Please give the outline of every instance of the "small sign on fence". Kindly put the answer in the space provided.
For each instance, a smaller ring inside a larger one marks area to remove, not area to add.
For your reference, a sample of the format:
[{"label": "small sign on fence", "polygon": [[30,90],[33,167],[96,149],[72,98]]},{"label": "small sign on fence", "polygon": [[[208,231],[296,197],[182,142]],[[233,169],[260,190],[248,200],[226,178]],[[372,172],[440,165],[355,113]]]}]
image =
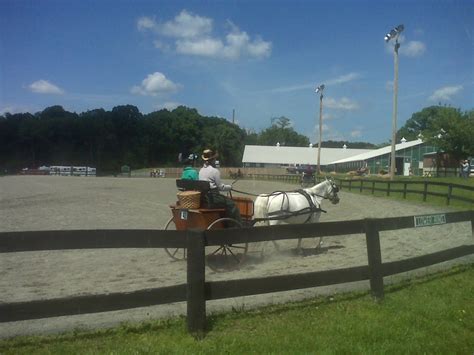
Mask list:
[{"label": "small sign on fence", "polygon": [[431,215],[414,216],[414,226],[417,227],[433,226],[434,225],[446,224],[446,215],[444,214],[434,214],[432,215]]}]

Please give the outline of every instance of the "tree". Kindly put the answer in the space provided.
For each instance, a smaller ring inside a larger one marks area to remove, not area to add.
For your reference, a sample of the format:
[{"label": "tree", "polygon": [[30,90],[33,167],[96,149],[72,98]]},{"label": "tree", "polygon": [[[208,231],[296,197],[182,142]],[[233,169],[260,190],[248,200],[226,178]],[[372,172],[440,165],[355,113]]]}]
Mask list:
[{"label": "tree", "polygon": [[439,148],[439,150],[448,153],[455,159],[464,159],[474,155],[474,110],[464,113],[457,109],[446,107],[440,107],[436,115],[431,117],[426,129],[422,132],[423,138],[425,141]]},{"label": "tree", "polygon": [[290,119],[284,116],[279,116],[281,117],[275,117],[271,118],[271,122],[272,126],[274,125],[277,127],[282,129],[291,128],[292,124],[292,123]]},{"label": "tree", "polygon": [[438,117],[444,113],[449,112],[456,111],[455,109],[447,107],[437,106],[431,106],[423,109],[419,112],[414,113],[398,131],[397,134],[397,141],[404,137],[405,139],[409,140],[416,140],[420,134],[425,131],[431,129],[433,123],[436,119]]},{"label": "tree", "polygon": [[277,143],[288,146],[309,146],[309,140],[306,136],[298,134],[291,126],[291,120],[283,116],[278,118],[272,118],[272,126],[264,130],[259,134],[258,144],[263,145],[274,145]]}]

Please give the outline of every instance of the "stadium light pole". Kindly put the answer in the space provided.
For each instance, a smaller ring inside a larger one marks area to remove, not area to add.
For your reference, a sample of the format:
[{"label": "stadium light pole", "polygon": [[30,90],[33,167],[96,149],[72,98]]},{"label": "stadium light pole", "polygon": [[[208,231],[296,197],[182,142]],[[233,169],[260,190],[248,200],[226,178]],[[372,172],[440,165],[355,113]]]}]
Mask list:
[{"label": "stadium light pole", "polygon": [[391,40],[395,40],[394,49],[394,76],[393,99],[392,126],[391,154],[390,175],[390,180],[394,179],[396,165],[395,148],[396,141],[397,113],[398,82],[398,49],[400,48],[400,44],[398,40],[400,34],[404,29],[404,25],[400,25],[395,28],[385,35],[384,39],[387,43]]},{"label": "stadium light pole", "polygon": [[321,174],[320,161],[320,157],[322,141],[322,118],[323,98],[323,91],[325,87],[324,83],[316,88],[315,92],[320,94],[320,102],[319,123],[319,140],[318,145],[317,166],[317,174],[319,175]]}]

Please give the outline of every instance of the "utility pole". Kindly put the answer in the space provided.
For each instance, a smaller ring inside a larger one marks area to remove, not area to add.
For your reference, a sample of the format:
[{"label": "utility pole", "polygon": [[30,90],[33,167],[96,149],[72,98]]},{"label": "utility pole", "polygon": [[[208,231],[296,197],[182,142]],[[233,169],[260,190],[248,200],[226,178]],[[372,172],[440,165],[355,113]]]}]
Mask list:
[{"label": "utility pole", "polygon": [[320,159],[321,152],[322,138],[322,119],[323,99],[323,91],[325,87],[325,85],[323,84],[316,88],[315,92],[320,94],[320,101],[319,122],[319,140],[318,145],[317,166],[317,174],[319,175],[321,174]]},{"label": "utility pole", "polygon": [[394,82],[392,122],[391,154],[390,173],[390,180],[394,180],[396,165],[396,153],[395,148],[396,140],[397,118],[397,111],[398,89],[398,49],[400,48],[400,44],[398,40],[400,34],[404,29],[404,25],[400,25],[390,31],[384,38],[387,43],[392,39],[395,39],[394,52]]}]

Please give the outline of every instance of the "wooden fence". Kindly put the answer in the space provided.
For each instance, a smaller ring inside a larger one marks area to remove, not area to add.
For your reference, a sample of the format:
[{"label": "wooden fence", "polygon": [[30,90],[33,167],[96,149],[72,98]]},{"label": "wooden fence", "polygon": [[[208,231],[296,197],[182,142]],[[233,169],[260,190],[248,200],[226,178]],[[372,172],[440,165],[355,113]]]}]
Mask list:
[{"label": "wooden fence", "polygon": [[[359,190],[359,192],[363,192],[363,190],[370,190],[373,195],[375,191],[383,191],[388,197],[392,193],[402,193],[404,198],[406,198],[407,193],[422,195],[423,201],[426,202],[428,196],[438,196],[446,199],[446,204],[449,205],[452,200],[456,200],[474,204],[474,199],[452,193],[454,190],[462,194],[467,191],[474,192],[474,187],[463,185],[450,183],[426,181],[396,181],[353,179],[355,180],[344,180],[338,179],[338,185],[342,188],[346,188],[350,191],[354,189]],[[446,188],[446,193],[430,191],[430,187],[437,186]],[[411,186],[422,185],[424,189],[416,189],[410,188]],[[376,187],[376,185],[384,184],[385,188]]]},{"label": "wooden fence", "polygon": [[[381,255],[379,232],[429,225],[470,221],[474,233],[474,211],[462,211],[426,216],[415,216],[330,222],[311,224],[271,226],[251,228],[198,231],[132,230],[95,230],[4,232],[0,233],[0,253],[48,250],[112,248],[187,248],[187,283],[179,285],[120,293],[81,296],[0,304],[0,322],[7,322],[70,315],[110,311],[187,301],[187,325],[190,332],[201,336],[206,328],[206,301],[220,299],[338,284],[357,281],[370,280],[371,292],[377,300],[384,297],[383,277],[435,264],[474,253],[474,245],[465,245],[426,255],[393,262],[383,263]],[[205,278],[205,246],[290,239],[360,234],[366,234],[368,265],[334,270],[235,280],[207,282]]]},{"label": "wooden fence", "polygon": [[[469,203],[474,205],[474,199],[466,197],[461,194],[474,191],[474,187],[458,184],[429,181],[407,181],[403,180],[397,181],[393,181],[378,179],[346,179],[334,178],[340,189],[346,189],[349,191],[357,191],[362,192],[368,189],[373,195],[375,191],[384,192],[388,197],[392,193],[401,193],[405,200],[408,193],[421,195],[424,202],[427,202],[427,196],[434,196],[441,197],[446,199],[446,204],[450,205],[451,200],[456,200]],[[289,175],[253,174],[247,174],[246,178],[254,179],[271,180],[279,181],[287,183],[300,183],[301,179],[301,175]],[[433,186],[444,187],[446,192],[431,191]],[[414,189],[413,186],[423,186],[423,189]],[[323,177],[316,177],[317,181],[323,180]],[[384,188],[379,186],[384,184]]]}]

